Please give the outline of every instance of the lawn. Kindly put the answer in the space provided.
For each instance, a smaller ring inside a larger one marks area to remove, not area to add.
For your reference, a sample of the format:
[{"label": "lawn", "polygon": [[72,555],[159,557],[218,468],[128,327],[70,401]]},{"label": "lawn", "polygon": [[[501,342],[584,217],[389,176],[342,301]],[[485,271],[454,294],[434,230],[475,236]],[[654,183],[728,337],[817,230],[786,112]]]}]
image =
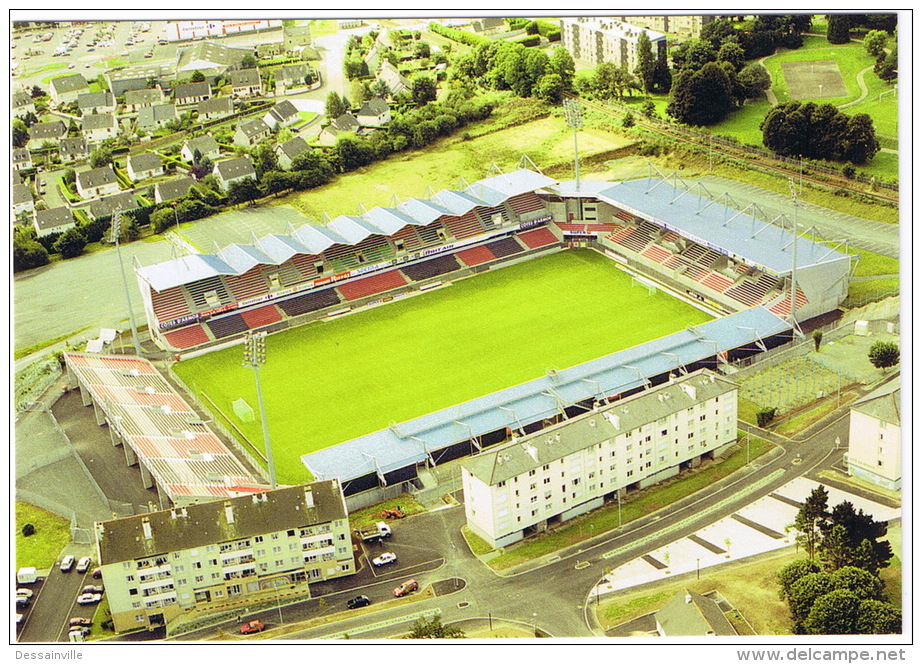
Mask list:
[{"label": "lawn", "polygon": [[862,44],[852,42],[840,45],[831,45],[824,37],[806,36],[802,47],[795,50],[780,49],[779,53],[765,59],[763,64],[772,76],[772,88],[781,104],[790,100],[787,85],[781,68],[782,63],[820,61],[832,60],[838,63],[840,73],[848,90],[848,96],[817,99],[821,103],[842,104],[857,98],[861,93],[856,79],[859,72],[875,63],[874,58],[867,54]]},{"label": "lawn", "polygon": [[[267,363],[260,375],[280,482],[297,483],[308,479],[299,456],[401,422],[542,376],[550,368],[564,369],[711,320],[708,315],[665,294],[631,287],[631,278],[595,251],[571,251],[558,253],[477,276],[445,288],[330,322],[320,322],[267,338]],[[235,347],[178,363],[174,369],[192,390],[206,393],[223,412],[232,413],[232,402],[241,397],[255,407],[256,401],[252,372],[241,367],[241,350]],[[258,421],[237,424],[254,443],[262,440]]]},{"label": "lawn", "polygon": [[[40,570],[52,568],[62,549],[70,540],[70,525],[67,520],[30,504],[16,501],[16,563],[17,569],[21,567],[34,567]],[[35,527],[35,533],[28,537],[22,537],[22,527],[29,522]]]}]

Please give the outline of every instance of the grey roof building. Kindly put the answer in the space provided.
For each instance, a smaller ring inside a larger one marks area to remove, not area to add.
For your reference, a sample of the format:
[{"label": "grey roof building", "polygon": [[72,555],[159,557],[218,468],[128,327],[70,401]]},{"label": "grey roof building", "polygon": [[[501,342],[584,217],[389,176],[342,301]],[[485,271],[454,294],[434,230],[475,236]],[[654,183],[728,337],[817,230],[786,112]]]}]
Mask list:
[{"label": "grey roof building", "polygon": [[248,156],[241,157],[219,162],[215,165],[215,173],[224,186],[226,187],[229,182],[246,178],[256,178],[256,171]]},{"label": "grey roof building", "polygon": [[192,177],[184,176],[155,184],[155,199],[157,203],[166,202],[180,198],[188,194],[190,188],[194,185],[195,181]]},{"label": "grey roof building", "polygon": [[279,66],[273,73],[275,80],[281,82],[286,85],[292,86],[303,85],[306,77],[310,71],[309,66],[305,63],[295,63]]},{"label": "grey roof building", "polygon": [[11,152],[12,163],[14,171],[17,171],[21,169],[31,168],[33,164],[29,150],[25,148],[13,148]]},{"label": "grey roof building", "polygon": [[216,140],[210,135],[205,135],[193,139],[189,139],[182,145],[181,154],[185,160],[190,161],[194,159],[196,150],[203,156],[207,156],[211,158],[216,157],[220,154],[220,147]]},{"label": "grey roof building", "polygon": [[71,99],[75,100],[78,94],[83,91],[88,89],[88,83],[82,74],[74,73],[52,78],[49,85],[52,99],[57,103],[63,103]]},{"label": "grey roof building", "polygon": [[166,71],[161,65],[146,65],[140,64],[109,71],[105,74],[111,93],[117,97],[122,96],[133,90],[140,90],[148,88],[148,82],[152,78],[160,82],[161,78],[165,76]]},{"label": "grey roof building", "polygon": [[176,103],[181,104],[196,103],[211,98],[211,90],[208,82],[197,82],[193,83],[182,84],[175,86],[173,95]]},{"label": "grey roof building", "polygon": [[98,112],[101,109],[115,109],[116,103],[114,95],[111,92],[106,91],[102,92],[92,92],[79,94],[77,98],[78,108],[85,114]]},{"label": "grey roof building", "polygon": [[205,41],[190,47],[178,51],[177,72],[181,74],[190,74],[197,70],[208,76],[213,77],[222,74],[228,70],[240,66],[245,57],[252,54],[252,49],[238,48],[231,47],[209,41]]},{"label": "grey roof building", "polygon": [[17,184],[12,186],[12,201],[14,208],[24,205],[33,203],[33,199],[32,192],[28,185],[24,184]]},{"label": "grey roof building", "polygon": [[197,109],[200,119],[210,119],[232,115],[234,112],[233,100],[229,97],[215,97],[198,103]]},{"label": "grey roof building", "polygon": [[158,154],[150,152],[147,152],[129,156],[127,162],[127,168],[129,175],[133,179],[139,179],[138,176],[150,171],[162,170],[162,159]]},{"label": "grey roof building", "polygon": [[43,141],[57,141],[67,135],[67,126],[61,119],[47,122],[34,124],[28,129],[29,133],[29,141],[39,144]]},{"label": "grey roof building", "polygon": [[14,117],[22,117],[30,112],[34,113],[35,109],[34,102],[31,96],[27,92],[20,90],[13,93],[11,103]]},{"label": "grey roof building", "polygon": [[86,139],[82,137],[64,138],[59,141],[59,153],[63,160],[68,161],[73,161],[83,159],[87,157],[89,153],[89,147]]},{"label": "grey roof building", "polygon": [[141,108],[138,113],[138,124],[141,129],[153,129],[162,126],[176,118],[177,114],[174,104],[157,104],[157,105]]},{"label": "grey roof building", "polygon": [[299,112],[292,102],[288,100],[284,100],[275,104],[270,110],[265,118],[268,123],[277,126],[282,126],[290,124],[299,119]]},{"label": "grey roof building", "polygon": [[77,186],[83,189],[88,189],[111,184],[117,184],[118,180],[111,166],[107,166],[101,167],[78,173],[77,174]]},{"label": "grey roof building", "polygon": [[277,146],[276,150],[279,157],[279,163],[283,168],[288,169],[291,167],[291,163],[296,157],[311,149],[308,144],[302,137],[295,137]]},{"label": "grey roof building", "polygon": [[229,73],[229,81],[233,88],[240,88],[261,87],[262,84],[258,68],[252,68],[250,69],[237,70]]},{"label": "grey roof building", "polygon": [[125,105],[135,110],[140,107],[151,106],[163,102],[163,92],[158,86],[157,88],[147,89],[129,90],[124,93],[125,101]]},{"label": "grey roof building", "polygon": [[93,219],[97,219],[114,214],[118,210],[125,212],[139,208],[138,204],[133,193],[129,192],[122,192],[93,201],[89,207],[90,214]]},{"label": "grey roof building", "polygon": [[65,206],[44,210],[36,211],[34,217],[34,225],[39,237],[63,231],[75,226],[75,222],[72,211]]},{"label": "grey roof building", "polygon": [[717,601],[700,594],[686,590],[672,597],[655,615],[658,633],[662,636],[670,637],[681,636],[739,636],[719,606]]}]

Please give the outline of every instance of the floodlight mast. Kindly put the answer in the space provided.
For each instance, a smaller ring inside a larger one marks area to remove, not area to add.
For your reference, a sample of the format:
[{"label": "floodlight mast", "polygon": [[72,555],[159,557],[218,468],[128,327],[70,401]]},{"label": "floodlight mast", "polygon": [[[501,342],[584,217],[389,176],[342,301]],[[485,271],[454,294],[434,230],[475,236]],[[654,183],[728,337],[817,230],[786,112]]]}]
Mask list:
[{"label": "floodlight mast", "polygon": [[125,294],[126,305],[128,310],[129,318],[132,334],[132,338],[135,354],[140,357],[142,354],[138,336],[137,328],[130,299],[130,295],[125,274],[124,267],[120,250],[120,236],[121,208],[118,207],[112,217],[111,236],[111,240],[115,243],[121,276]]},{"label": "floodlight mast", "polygon": [[243,366],[254,370],[258,404],[260,413],[270,484],[273,490],[277,488],[276,473],[267,423],[259,375],[259,370],[266,361],[265,342],[266,332],[257,332],[247,334],[244,338],[244,359]]},{"label": "floodlight mast", "polygon": [[577,135],[577,131],[583,127],[583,122],[581,106],[578,100],[569,98],[563,102],[565,112],[566,124],[574,129],[574,144],[575,174],[576,190],[579,191],[580,187],[580,178]]},{"label": "floodlight mast", "polygon": [[792,264],[791,279],[790,310],[792,325],[797,330],[796,313],[796,280],[797,258],[797,247],[798,231],[797,224],[798,206],[797,191],[792,178],[789,178],[789,187],[793,202],[794,213],[793,218]]}]

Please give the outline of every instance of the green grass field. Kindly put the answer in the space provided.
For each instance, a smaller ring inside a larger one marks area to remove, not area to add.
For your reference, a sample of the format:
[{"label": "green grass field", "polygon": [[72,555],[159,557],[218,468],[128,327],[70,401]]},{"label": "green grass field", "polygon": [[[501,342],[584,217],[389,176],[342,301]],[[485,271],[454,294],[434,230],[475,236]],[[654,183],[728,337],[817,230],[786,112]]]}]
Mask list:
[{"label": "green grass field", "polygon": [[[260,374],[279,481],[287,484],[310,480],[300,456],[398,423],[539,377],[551,368],[567,368],[710,320],[711,316],[660,292],[650,295],[645,287],[631,287],[631,277],[614,267],[610,260],[594,252],[573,250],[550,255],[467,279],[446,288],[326,323],[316,323],[267,338],[267,362]],[[206,393],[259,448],[262,444],[259,422],[241,423],[232,413],[232,401],[242,397],[256,410],[255,384],[251,371],[241,367],[241,348],[235,347],[178,363],[174,369],[193,391]]]}]

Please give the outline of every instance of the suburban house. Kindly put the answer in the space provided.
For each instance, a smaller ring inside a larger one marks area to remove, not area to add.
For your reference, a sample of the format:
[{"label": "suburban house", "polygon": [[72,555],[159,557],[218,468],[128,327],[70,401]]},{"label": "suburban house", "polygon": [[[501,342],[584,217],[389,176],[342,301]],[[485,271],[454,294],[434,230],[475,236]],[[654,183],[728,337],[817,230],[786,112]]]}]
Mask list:
[{"label": "suburban house", "polygon": [[239,146],[246,147],[252,146],[267,138],[271,135],[271,128],[260,118],[248,120],[242,120],[237,126],[234,136],[234,144]]},{"label": "suburban house", "polygon": [[244,156],[216,163],[213,171],[221,187],[226,190],[231,183],[249,178],[256,180],[256,171],[249,157]]},{"label": "suburban house", "polygon": [[392,97],[403,91],[411,91],[411,82],[404,76],[392,65],[388,62],[384,62],[381,67],[376,77],[387,85],[391,97]]},{"label": "suburban house", "polygon": [[368,50],[364,58],[364,61],[369,72],[372,73],[377,72],[382,60],[382,52],[386,49],[377,39]]},{"label": "suburban house", "polygon": [[309,150],[310,148],[306,141],[300,137],[296,137],[276,146],[276,152],[279,166],[285,170],[290,170],[294,159],[298,156]]},{"label": "suburban house", "polygon": [[89,144],[96,144],[110,138],[115,138],[118,133],[118,125],[115,114],[106,114],[84,115],[83,122],[82,134]]},{"label": "suburban house", "polygon": [[471,26],[472,30],[476,33],[480,33],[503,29],[505,25],[504,19],[500,17],[485,17],[487,18],[477,19],[472,21]]},{"label": "suburban house", "polygon": [[167,103],[165,104],[158,104],[153,106],[141,108],[138,113],[138,125],[141,130],[148,131],[153,131],[166,125],[177,117],[176,107],[172,104]]},{"label": "suburban house", "polygon": [[118,193],[120,189],[116,175],[111,165],[97,168],[82,172],[76,174],[76,190],[79,196],[85,199],[96,198],[112,194]]},{"label": "suburban house", "polygon": [[461,463],[467,527],[495,548],[505,546],[603,505],[628,491],[644,488],[678,474],[682,469],[698,467],[703,459],[713,458],[737,442],[737,384],[704,368],[611,402],[596,402],[594,409],[536,431],[490,447]]},{"label": "suburban house", "polygon": [[363,104],[356,114],[356,118],[361,126],[370,127],[381,127],[390,122],[391,118],[390,108],[386,102],[380,97],[375,97],[363,103]]},{"label": "suburban house", "polygon": [[716,600],[703,595],[686,590],[675,595],[659,610],[655,614],[656,630],[659,635],[665,637],[714,636],[739,636],[718,604]]},{"label": "suburban house", "polygon": [[33,99],[29,93],[20,90],[13,93],[12,98],[12,113],[13,117],[20,118],[24,117],[30,113],[35,114],[35,107]]},{"label": "suburban house", "polygon": [[197,107],[199,121],[213,120],[229,116],[234,114],[234,107],[232,97],[216,97],[200,102]]},{"label": "suburban house", "polygon": [[331,122],[320,131],[317,142],[321,145],[328,146],[334,145],[338,137],[341,133],[356,132],[361,128],[356,117],[350,113],[345,113]]},{"label": "suburban house", "polygon": [[127,172],[130,179],[134,181],[142,180],[164,174],[164,170],[161,157],[155,153],[148,152],[129,156],[127,162]]},{"label": "suburban house", "polygon": [[67,136],[67,127],[63,120],[54,120],[47,122],[34,124],[28,128],[29,138],[27,144],[27,149],[35,149],[40,148],[45,142],[50,142],[56,145],[59,140]]},{"label": "suburban house", "polygon": [[278,129],[295,124],[300,118],[299,112],[292,102],[288,100],[284,100],[275,104],[263,118],[264,122],[273,129]]},{"label": "suburban house", "polygon": [[124,192],[92,201],[89,207],[89,213],[92,219],[98,219],[102,217],[113,215],[116,211],[126,212],[138,208],[138,204],[133,193],[129,192]]},{"label": "suburban house", "polygon": [[235,48],[209,41],[204,41],[188,48],[181,48],[177,53],[176,75],[180,78],[190,76],[197,70],[208,78],[213,79],[224,74],[229,70],[240,67],[244,58],[253,53],[252,48]]},{"label": "suburban house", "polygon": [[107,91],[105,92],[99,92],[83,93],[77,96],[77,102],[78,108],[83,116],[94,114],[115,113],[117,105],[114,95]]},{"label": "suburban house", "polygon": [[41,237],[55,233],[61,233],[71,228],[75,227],[76,223],[72,211],[65,206],[44,210],[35,211],[33,223],[38,237]]},{"label": "suburban house", "polygon": [[309,21],[302,24],[290,25],[285,22],[283,24],[283,41],[285,49],[289,52],[300,52],[303,47],[311,45],[311,34]]},{"label": "suburban house", "polygon": [[34,212],[34,201],[31,189],[27,184],[15,184],[12,188],[12,207],[14,216],[18,218],[23,216],[30,215]]},{"label": "suburban house", "polygon": [[25,148],[13,148],[11,152],[12,162],[12,166],[15,171],[32,168],[33,164],[29,150]]},{"label": "suburban house", "polygon": [[263,94],[263,84],[257,67],[250,69],[244,69],[230,72],[228,78],[233,90],[233,94],[239,97],[259,96]]},{"label": "suburban house", "polygon": [[13,169],[12,174],[12,184],[15,185],[24,183],[24,181],[18,170]]},{"label": "suburban house", "polygon": [[187,139],[183,144],[180,154],[185,161],[190,162],[194,161],[196,151],[204,158],[208,158],[215,161],[220,155],[220,146],[210,134],[192,139]]},{"label": "suburban house", "polygon": [[117,97],[125,96],[130,91],[147,89],[151,79],[155,80],[159,85],[167,70],[159,65],[134,65],[127,67],[109,71],[105,75],[111,93]]},{"label": "suburban house", "polygon": [[190,83],[177,85],[174,89],[174,101],[177,106],[181,106],[197,104],[212,97],[211,89],[207,82]]},{"label": "suburban house", "polygon": [[74,73],[52,78],[49,84],[49,92],[54,106],[58,107],[65,104],[76,102],[79,95],[89,91],[89,87],[87,82],[82,74]]},{"label": "suburban house", "polygon": [[96,523],[96,549],[115,630],[119,632],[168,623],[182,615],[245,614],[251,606],[273,602],[282,588],[287,600],[310,598],[310,584],[351,575],[356,572],[348,514],[338,481],[328,480],[226,499],[204,502]]},{"label": "suburban house", "polygon": [[64,138],[59,141],[59,154],[63,162],[69,162],[82,160],[88,158],[90,150],[86,139],[82,137],[75,138]]},{"label": "suburban house", "polygon": [[157,87],[151,89],[130,90],[125,93],[125,106],[127,111],[132,112],[139,111],[141,108],[153,106],[164,102],[164,96],[161,88]]},{"label": "suburban house", "polygon": [[281,84],[287,87],[300,87],[306,85],[305,79],[311,72],[311,68],[305,63],[296,63],[279,66],[273,73],[273,76],[277,84]]},{"label": "suburban house", "polygon": [[848,452],[845,460],[850,475],[893,491],[900,491],[902,475],[901,399],[901,382],[898,373],[875,390],[852,404],[850,411]]},{"label": "suburban house", "polygon": [[283,54],[285,50],[282,35],[275,35],[275,41],[262,41],[258,42],[254,45],[256,57],[260,59],[276,57]]},{"label": "suburban house", "polygon": [[157,183],[154,188],[154,194],[155,202],[160,203],[171,201],[185,196],[189,193],[189,189],[194,185],[195,181],[192,177],[186,176],[182,176],[177,178],[162,182]]}]

